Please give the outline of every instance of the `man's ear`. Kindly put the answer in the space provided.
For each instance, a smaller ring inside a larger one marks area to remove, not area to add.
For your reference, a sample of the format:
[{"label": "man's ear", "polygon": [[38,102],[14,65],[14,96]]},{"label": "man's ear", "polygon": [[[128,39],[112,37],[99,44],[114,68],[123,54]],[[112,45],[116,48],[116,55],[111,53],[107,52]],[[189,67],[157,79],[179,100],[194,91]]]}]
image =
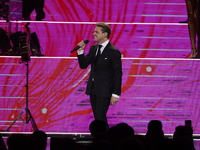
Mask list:
[{"label": "man's ear", "polygon": [[106,38],[108,34],[107,32],[106,32],[103,33]]}]

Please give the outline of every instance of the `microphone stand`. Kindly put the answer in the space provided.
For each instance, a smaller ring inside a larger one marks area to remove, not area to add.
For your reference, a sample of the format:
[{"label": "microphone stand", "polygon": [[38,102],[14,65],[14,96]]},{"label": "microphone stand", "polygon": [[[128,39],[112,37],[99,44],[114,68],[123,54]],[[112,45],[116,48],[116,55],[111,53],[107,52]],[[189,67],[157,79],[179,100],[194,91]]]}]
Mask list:
[{"label": "microphone stand", "polygon": [[[22,123],[28,124],[30,120],[31,121],[32,127],[35,132],[36,130],[37,132],[38,128],[34,119],[29,109],[28,103],[29,104],[28,100],[28,96],[29,84],[28,85],[29,77],[29,69],[30,53],[30,30],[28,26],[31,23],[27,23],[25,26],[27,33],[22,33],[19,39],[20,43],[19,43],[21,54],[21,60],[23,61],[19,63],[25,63],[26,67],[26,86],[25,84],[26,90],[26,104],[25,108],[17,117],[7,129],[6,131],[10,131],[10,129],[15,123],[19,118],[24,122]],[[25,121],[22,117],[22,115],[25,111]]]},{"label": "microphone stand", "polygon": [[[28,83],[29,75],[29,62],[27,61],[25,62],[26,68],[26,86],[25,84],[26,90],[26,105],[24,110],[22,110],[22,111],[16,118],[12,123],[7,129],[8,130],[5,130],[9,132],[11,127],[13,126],[18,119],[20,119],[24,122],[22,123],[28,124],[29,122],[30,121],[31,121],[32,127],[34,131],[37,131],[38,129],[37,125],[30,111],[29,107],[28,103],[29,105],[28,98],[28,91],[29,87]],[[22,117],[22,115],[25,111],[25,121]],[[21,63],[23,63],[22,61]]]}]

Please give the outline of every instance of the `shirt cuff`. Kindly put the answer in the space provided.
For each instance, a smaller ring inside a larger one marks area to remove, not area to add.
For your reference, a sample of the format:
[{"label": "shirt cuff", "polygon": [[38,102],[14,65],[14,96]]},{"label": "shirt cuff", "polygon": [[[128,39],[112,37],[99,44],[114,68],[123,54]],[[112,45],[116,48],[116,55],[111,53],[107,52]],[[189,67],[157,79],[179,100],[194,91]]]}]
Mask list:
[{"label": "shirt cuff", "polygon": [[81,50],[77,51],[77,54],[80,55],[84,54],[84,50]]},{"label": "shirt cuff", "polygon": [[113,97],[119,98],[120,97],[116,94],[112,94]]}]

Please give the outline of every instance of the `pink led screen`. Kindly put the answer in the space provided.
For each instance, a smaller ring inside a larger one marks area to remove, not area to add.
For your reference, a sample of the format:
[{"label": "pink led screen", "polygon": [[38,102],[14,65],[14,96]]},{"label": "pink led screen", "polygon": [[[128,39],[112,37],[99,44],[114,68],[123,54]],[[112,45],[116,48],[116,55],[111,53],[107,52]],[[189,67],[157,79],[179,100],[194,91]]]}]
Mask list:
[{"label": "pink led screen", "polygon": [[[75,57],[75,53],[71,54],[69,53],[77,44],[81,40],[89,39],[91,44],[93,44],[93,30],[96,22],[103,21],[109,23],[112,29],[112,34],[111,39],[112,43],[118,47],[122,53],[124,57],[149,58],[189,58],[190,47],[187,24],[179,24],[178,21],[185,21],[187,18],[186,8],[185,4],[182,0],[178,0],[175,2],[171,0],[142,0],[138,1],[128,0],[86,0],[82,1],[78,0],[70,1],[72,0],[60,0],[56,1],[50,0],[46,0],[44,10],[46,14],[46,18],[40,23],[35,23],[31,22],[29,27],[30,27],[31,32],[36,32],[39,38],[43,53],[46,56]],[[11,24],[11,33],[18,31],[24,31],[24,23],[14,23]],[[31,21],[35,21],[35,13],[34,10],[31,16]],[[7,23],[1,23],[0,25],[8,30]]]},{"label": "pink led screen", "polygon": [[[93,118],[88,96],[85,95],[85,88],[90,68],[83,70],[79,68],[75,53],[69,53],[76,46],[78,42],[86,39],[90,40],[86,48],[86,53],[92,44],[94,44],[92,34],[96,22],[103,21],[109,23],[112,29],[111,42],[122,52],[123,58],[123,81],[122,94],[117,105],[110,107],[108,114],[108,121],[111,126],[121,122],[126,122],[134,128],[136,133],[145,133],[149,120],[156,119],[163,121],[164,133],[173,133],[177,125],[184,125],[184,120],[192,120],[195,135],[200,133],[199,110],[199,67],[199,60],[188,59],[190,52],[190,44],[187,24],[179,24],[178,21],[183,21],[187,19],[186,8],[185,3],[181,0],[174,1],[170,0],[142,0],[138,1],[128,0],[87,0],[83,1],[77,0],[59,0],[55,1],[51,0],[46,0],[44,10],[46,14],[46,18],[41,22],[31,22],[30,25],[31,32],[36,32],[40,41],[42,52],[46,57],[32,57],[29,63],[29,107],[37,124],[38,128],[47,132],[89,132],[88,127]],[[26,64],[20,63],[20,57],[10,57],[0,57],[0,110],[1,114],[0,129],[5,131],[25,107],[26,93]],[[31,125],[23,123],[19,120],[12,126],[11,131],[31,131]],[[11,28],[11,32],[24,31],[24,22],[13,22]],[[0,22],[1,27],[8,30],[7,22]],[[30,19],[34,20],[35,15],[34,11]],[[98,13],[97,8],[101,8]]]},{"label": "pink led screen", "polygon": [[[199,76],[200,72],[199,67],[199,61],[189,60],[167,60],[135,59],[123,59],[123,81],[122,94],[119,102],[116,106],[111,106],[108,113],[109,123],[113,125],[119,122],[126,122],[133,126],[138,133],[144,133],[149,120],[156,119],[163,121],[164,127],[166,133],[171,133],[177,125],[184,124],[184,120],[189,119],[193,121],[194,131],[199,134],[199,121],[198,117],[199,104]],[[30,109],[36,121],[39,128],[46,131],[57,132],[87,132],[89,123],[93,120],[88,96],[85,95],[85,90],[86,82],[88,77],[89,69],[84,70],[80,70],[76,59],[41,58],[32,58],[29,69],[29,97]],[[19,64],[20,58],[1,58],[1,107],[6,109],[1,109],[2,118],[6,120],[12,120],[25,108],[26,92],[24,85],[26,84],[26,64]],[[17,124],[10,130],[26,130],[27,126]],[[9,125],[11,122],[7,122],[3,125]]]}]

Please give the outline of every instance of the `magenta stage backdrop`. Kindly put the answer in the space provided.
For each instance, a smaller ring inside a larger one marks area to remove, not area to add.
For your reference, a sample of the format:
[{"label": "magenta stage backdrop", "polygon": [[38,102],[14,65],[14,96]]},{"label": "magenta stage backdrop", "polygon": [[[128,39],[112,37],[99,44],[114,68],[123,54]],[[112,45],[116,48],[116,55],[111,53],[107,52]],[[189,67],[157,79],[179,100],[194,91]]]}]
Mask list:
[{"label": "magenta stage backdrop", "polygon": [[[137,25],[131,24],[123,25],[125,24],[111,24],[111,28],[113,29],[113,34],[110,39],[113,44],[122,52],[123,57],[150,58],[188,58],[191,50],[190,41],[189,39],[187,25],[181,25],[183,24],[176,25],[172,25],[138,24]],[[93,30],[96,24],[79,24],[65,23],[61,24],[47,23],[31,23],[30,28],[32,32],[36,32],[38,36],[43,50],[42,52],[45,56],[60,57],[75,57],[77,52],[71,53],[69,52],[82,40],[89,39],[90,41],[86,47],[87,51],[91,45],[96,43],[93,42]],[[20,30],[23,31],[23,28]]]},{"label": "magenta stage backdrop", "polygon": [[[147,125],[150,120],[157,119],[162,121],[165,133],[173,133],[177,125],[184,125],[184,120],[192,120],[194,129],[194,133],[200,133],[200,128],[199,111],[200,107],[199,103],[200,91],[199,85],[200,75],[199,60],[173,59],[123,59],[123,79],[122,94],[119,102],[115,105],[110,107],[108,114],[109,125],[114,125],[120,122],[125,122],[132,126],[137,133],[145,133]],[[49,132],[88,132],[89,123],[93,120],[93,117],[89,101],[89,97],[85,95],[85,88],[89,72],[89,68],[84,70],[80,70],[77,59],[69,58],[32,58],[29,64],[29,107],[34,117],[39,129]],[[26,64],[19,64],[20,58],[10,58],[0,58],[1,64],[0,68],[1,82],[0,91],[1,99],[0,103],[1,109],[1,129],[6,129],[25,107],[26,97],[25,98],[26,90],[24,86],[26,83]],[[30,126],[17,122],[11,129],[11,131],[30,131]]]},{"label": "magenta stage backdrop", "polygon": [[[188,59],[190,52],[190,43],[187,24],[181,24],[177,22],[187,20],[186,7],[184,1],[180,0],[144,0],[137,1],[129,0],[56,0],[45,0],[45,5],[44,10],[46,14],[46,18],[42,21],[34,23],[35,13],[34,11],[31,16],[30,27],[31,32],[35,32],[38,36],[45,57],[32,57],[29,63],[29,107],[39,129],[49,132],[88,132],[88,125],[93,119],[88,97],[84,93],[89,71],[89,68],[85,70],[80,70],[76,57],[76,53],[70,53],[80,40],[90,39],[85,52],[87,52],[90,46],[94,44],[92,35],[95,23],[101,21],[109,23],[112,29],[111,41],[122,52],[123,58],[123,81],[122,94],[117,105],[110,107],[108,114],[108,119],[111,126],[121,122],[126,122],[134,128],[136,133],[145,133],[149,121],[153,119],[158,119],[162,121],[165,133],[173,133],[177,125],[184,125],[184,120],[192,120],[195,135],[200,133],[199,108],[199,60]],[[6,56],[0,58],[0,110],[1,114],[0,125],[1,130],[6,130],[25,108],[26,95],[26,66],[24,63],[20,64],[20,57],[10,57]],[[30,131],[32,128],[30,124],[24,124],[18,119],[16,123],[11,127],[11,131]],[[11,33],[18,31],[24,31],[24,26],[26,22],[12,20],[11,27]],[[7,22],[1,21],[0,26],[8,31],[9,27]]]},{"label": "magenta stage backdrop", "polygon": [[[73,0],[74,1],[68,0],[45,0],[45,5],[44,10],[46,14],[46,18],[41,22],[34,23],[35,15],[35,11],[31,15],[30,30],[38,35],[42,49],[43,49],[42,53],[46,56],[71,57],[76,55],[76,53],[69,53],[81,40],[89,39],[90,41],[89,45],[94,44],[93,39],[93,30],[96,22],[103,21],[109,23],[112,29],[112,33],[111,40],[113,44],[117,46],[122,53],[124,57],[149,58],[188,58],[191,50],[187,24],[180,24],[179,21],[185,21],[187,17],[185,2],[181,0],[162,0],[142,0],[138,1],[130,0]],[[24,25],[26,22],[17,22],[13,21],[11,25],[11,33],[18,31],[24,31]],[[0,23],[0,26],[8,30],[8,23]]]}]

